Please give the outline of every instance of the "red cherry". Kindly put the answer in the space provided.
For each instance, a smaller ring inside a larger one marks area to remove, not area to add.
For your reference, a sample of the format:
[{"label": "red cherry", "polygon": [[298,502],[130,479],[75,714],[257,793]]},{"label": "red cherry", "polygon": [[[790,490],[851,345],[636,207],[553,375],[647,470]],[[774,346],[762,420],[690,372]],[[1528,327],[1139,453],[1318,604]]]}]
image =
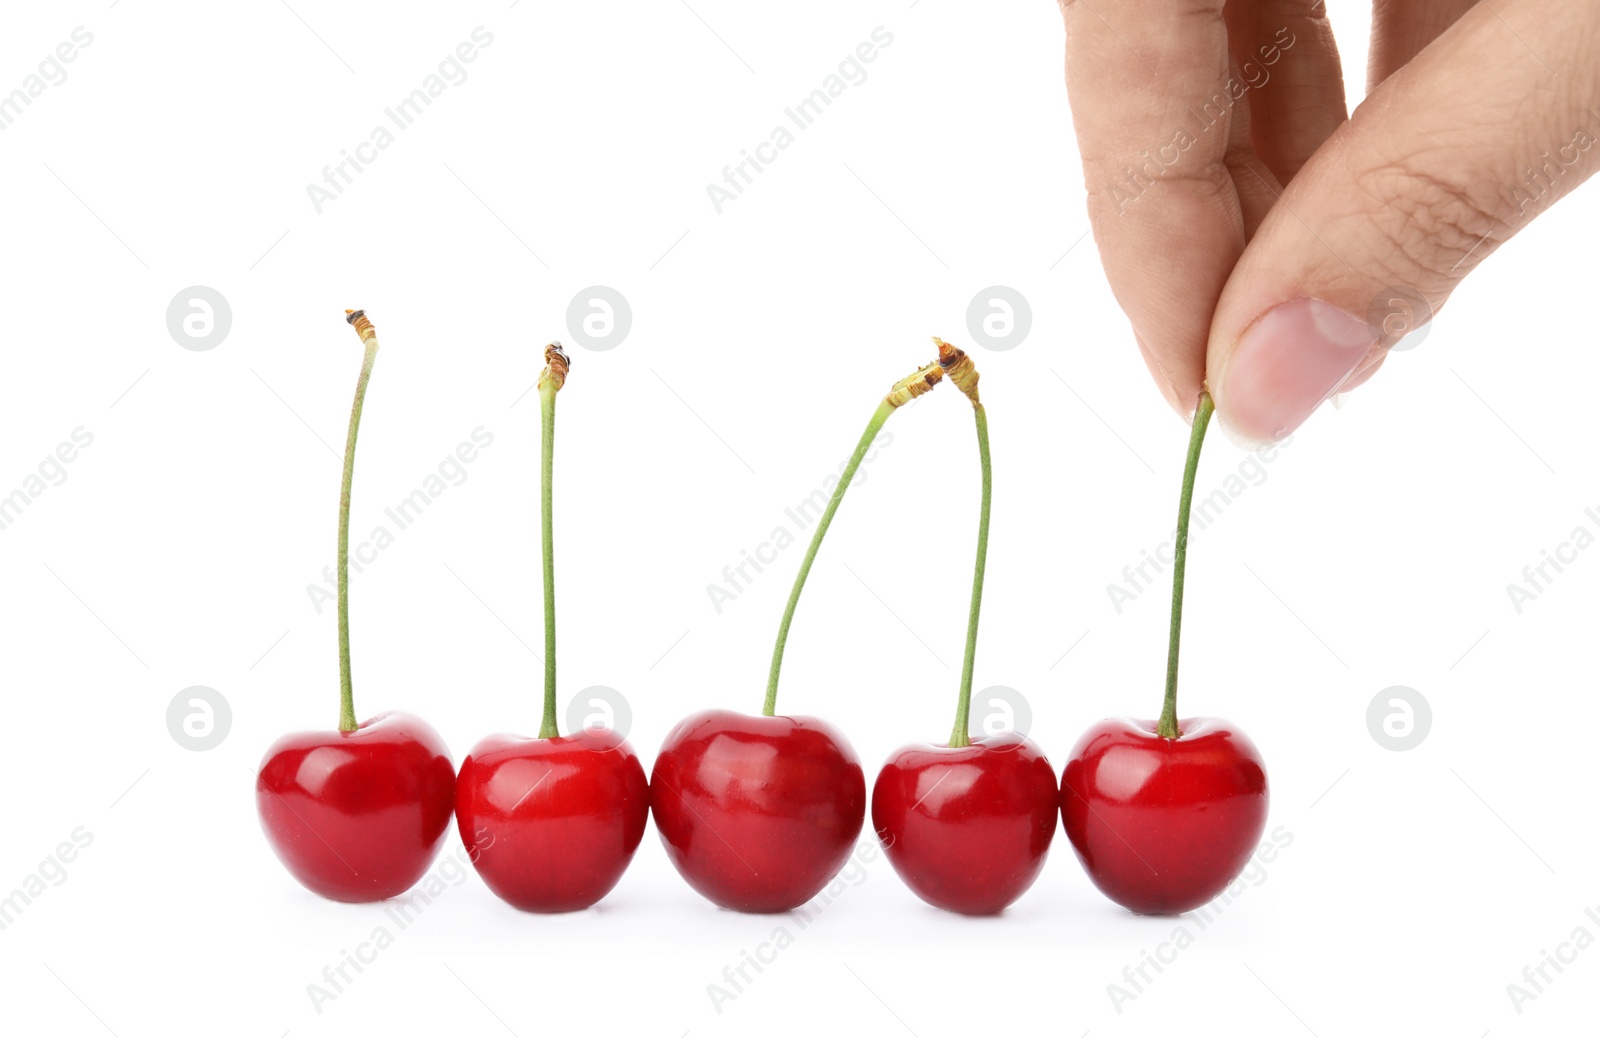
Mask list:
[{"label": "red cherry", "polygon": [[497,896],[521,910],[540,912],[569,912],[594,905],[615,887],[640,844],[648,813],[648,788],[641,762],[627,741],[607,730],[585,729],[576,734],[541,739],[499,734],[480,740],[463,763],[458,781],[456,814],[459,833],[479,874]]},{"label": "red cherry", "polygon": [[973,740],[965,747],[913,743],[894,752],[874,783],[872,821],[893,867],[915,894],[935,907],[967,915],[997,914],[1020,897],[1039,876],[1055,831],[1059,799],[1054,770],[1038,747],[1024,736],[1008,733]]},{"label": "red cherry", "polygon": [[1220,894],[1244,869],[1262,836],[1268,809],[1267,777],[1261,756],[1248,736],[1214,717],[1181,720],[1178,739],[1160,737],[1154,720],[1108,719],[1090,728],[1077,743],[1063,772],[1061,811],[1067,835],[1091,879],[1106,896],[1136,913],[1175,914],[1197,908]]},{"label": "red cherry", "polygon": [[321,896],[345,902],[379,901],[405,892],[425,873],[438,852],[452,812],[455,777],[446,745],[434,729],[423,721],[406,713],[392,712],[376,716],[352,731],[309,731],[284,735],[269,748],[261,764],[256,785],[257,807],[265,833],[276,854],[300,883]]},{"label": "red cherry", "polygon": [[749,716],[722,709],[689,716],[670,732],[656,760],[650,782],[652,811],[669,859],[694,889],[721,907],[747,912],[784,912],[810,901],[839,871],[850,854],[863,824],[866,797],[863,771],[851,746],[833,726],[814,717]]}]

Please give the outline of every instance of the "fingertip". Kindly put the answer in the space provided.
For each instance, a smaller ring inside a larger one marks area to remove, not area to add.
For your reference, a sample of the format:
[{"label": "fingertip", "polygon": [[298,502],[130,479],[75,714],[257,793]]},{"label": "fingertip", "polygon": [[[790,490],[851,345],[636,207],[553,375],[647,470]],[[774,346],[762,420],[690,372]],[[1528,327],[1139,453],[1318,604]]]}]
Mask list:
[{"label": "fingertip", "polygon": [[1229,407],[1226,392],[1222,388],[1222,379],[1217,376],[1208,376],[1207,391],[1211,394],[1214,408],[1211,426],[1220,430],[1225,439],[1236,448],[1247,453],[1256,451],[1282,437],[1268,437],[1245,431],[1234,419]]},{"label": "fingertip", "polygon": [[1279,440],[1293,432],[1323,403],[1344,387],[1376,348],[1377,341],[1365,319],[1316,298],[1300,297],[1272,306],[1245,327],[1222,352],[1212,378],[1212,389],[1221,423],[1234,435],[1259,444]]}]

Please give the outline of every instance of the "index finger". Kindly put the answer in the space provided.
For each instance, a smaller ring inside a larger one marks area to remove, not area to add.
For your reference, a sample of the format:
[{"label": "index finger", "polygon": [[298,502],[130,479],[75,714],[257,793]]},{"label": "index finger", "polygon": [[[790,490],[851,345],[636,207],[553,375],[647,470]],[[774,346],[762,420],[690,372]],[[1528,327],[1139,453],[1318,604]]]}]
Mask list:
[{"label": "index finger", "polygon": [[[1225,0],[1061,0],[1066,36],[1066,77],[1073,120],[1083,165],[1091,227],[1115,296],[1129,318],[1146,361],[1168,401],[1184,415],[1194,409],[1204,374],[1205,350],[1213,308],[1245,243],[1244,218],[1229,169],[1230,134],[1248,103],[1231,96]],[[1248,148],[1233,154],[1248,162]]]}]

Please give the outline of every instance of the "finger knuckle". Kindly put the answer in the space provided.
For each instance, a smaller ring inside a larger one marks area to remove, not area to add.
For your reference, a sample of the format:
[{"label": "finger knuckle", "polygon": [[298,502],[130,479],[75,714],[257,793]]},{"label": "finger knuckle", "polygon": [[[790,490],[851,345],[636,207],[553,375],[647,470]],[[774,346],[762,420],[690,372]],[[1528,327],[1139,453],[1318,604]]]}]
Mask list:
[{"label": "finger knuckle", "polygon": [[1360,178],[1360,186],[1372,203],[1369,215],[1390,251],[1388,256],[1373,257],[1404,282],[1420,286],[1447,284],[1459,279],[1469,267],[1469,261],[1484,257],[1514,232],[1515,211],[1490,185],[1465,173],[1431,171],[1407,165],[1387,165],[1370,171]]}]

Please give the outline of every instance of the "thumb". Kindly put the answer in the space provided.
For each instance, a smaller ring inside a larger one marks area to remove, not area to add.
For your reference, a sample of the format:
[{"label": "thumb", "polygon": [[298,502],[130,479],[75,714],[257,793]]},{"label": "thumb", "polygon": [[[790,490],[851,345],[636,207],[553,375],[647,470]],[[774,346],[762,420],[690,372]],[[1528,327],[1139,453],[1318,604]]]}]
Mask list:
[{"label": "thumb", "polygon": [[1600,2],[1552,4],[1526,0],[1479,4],[1380,86],[1292,179],[1235,265],[1217,305],[1208,339],[1207,374],[1219,417],[1233,432],[1257,443],[1288,435],[1339,389],[1367,377],[1389,347],[1439,308],[1461,280],[1490,253],[1600,166]]}]

